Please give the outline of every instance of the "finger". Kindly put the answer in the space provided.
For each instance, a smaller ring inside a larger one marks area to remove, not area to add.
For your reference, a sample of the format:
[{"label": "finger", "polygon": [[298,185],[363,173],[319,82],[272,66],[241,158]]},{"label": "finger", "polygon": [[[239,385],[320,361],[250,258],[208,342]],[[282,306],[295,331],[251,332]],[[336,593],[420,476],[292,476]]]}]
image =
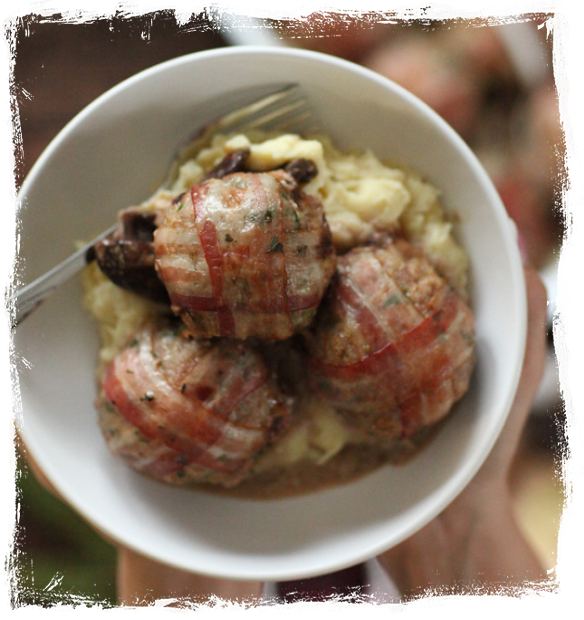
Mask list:
[{"label": "finger", "polygon": [[118,553],[117,587],[119,603],[123,605],[148,605],[159,599],[178,599],[177,604],[181,601],[204,603],[215,597],[226,600],[250,603],[258,602],[261,598],[263,584],[259,581],[237,581],[215,578],[188,572],[162,564],[125,548],[121,548]]},{"label": "finger", "polygon": [[528,312],[527,327],[527,338],[523,366],[514,401],[511,408],[506,425],[495,450],[498,457],[510,464],[517,448],[525,425],[541,382],[545,366],[547,339],[547,296],[545,288],[541,279],[533,267],[526,265],[524,269],[526,284]]},{"label": "finger", "polygon": [[43,472],[26,448],[26,446],[17,432],[16,439],[17,448],[27,468],[31,471],[35,478],[44,489],[56,497],[62,500],[62,498],[59,493]]}]

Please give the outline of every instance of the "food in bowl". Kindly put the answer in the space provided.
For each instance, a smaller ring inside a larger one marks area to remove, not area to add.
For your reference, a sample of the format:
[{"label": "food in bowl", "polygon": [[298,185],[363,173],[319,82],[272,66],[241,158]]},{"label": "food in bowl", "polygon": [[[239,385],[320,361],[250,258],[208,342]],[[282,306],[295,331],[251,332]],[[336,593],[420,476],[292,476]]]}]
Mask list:
[{"label": "food in bowl", "polygon": [[182,336],[187,326],[168,320],[148,322],[115,358],[102,376],[100,394],[97,401],[100,425],[110,450],[128,462],[133,468],[170,483],[180,480],[232,485],[241,480],[252,466],[257,453],[275,439],[284,419],[290,414],[288,399],[277,386],[265,360],[250,344],[240,340],[225,339],[207,340]]},{"label": "food in bowl", "polygon": [[182,317],[194,336],[204,338],[218,337],[255,338],[283,341],[311,323],[336,267],[336,256],[320,200],[303,192],[295,178],[284,169],[270,172],[233,172],[222,178],[213,178],[194,185],[174,200],[177,206],[166,211],[166,216],[153,234],[157,274],[170,295],[173,311]]},{"label": "food in bowl", "polygon": [[364,432],[374,436],[407,437],[423,426],[428,426],[442,419],[467,390],[474,363],[474,319],[469,307],[436,271],[424,256],[405,240],[398,239],[354,248],[340,258],[337,277],[312,329],[307,332],[309,373],[308,380],[311,388]]},{"label": "food in bowl", "polygon": [[[454,240],[453,222],[441,206],[438,191],[414,173],[385,164],[369,152],[341,152],[325,137],[286,136],[219,135],[181,168],[174,186],[120,213],[118,232],[97,249],[98,260],[85,274],[85,303],[99,323],[102,339],[99,364],[101,425],[109,447],[135,469],[162,481],[253,497],[274,497],[303,492],[349,480],[388,462],[398,464],[418,453],[467,390],[474,363],[474,321],[469,305],[467,252]],[[232,361],[215,361],[217,371],[200,380],[197,360],[209,350]],[[231,371],[240,373],[231,388],[227,380]],[[265,385],[254,387],[259,376],[265,377]],[[221,404],[223,389],[231,395]]]}]

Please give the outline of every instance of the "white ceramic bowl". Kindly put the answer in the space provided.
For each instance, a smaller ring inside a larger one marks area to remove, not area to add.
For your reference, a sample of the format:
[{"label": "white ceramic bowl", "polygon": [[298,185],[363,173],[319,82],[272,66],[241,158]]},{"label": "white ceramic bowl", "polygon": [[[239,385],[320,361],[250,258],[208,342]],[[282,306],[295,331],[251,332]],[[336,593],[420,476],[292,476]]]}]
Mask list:
[{"label": "white ceramic bowl", "polygon": [[98,344],[95,328],[81,306],[80,279],[73,280],[19,326],[15,339],[23,413],[18,422],[29,451],[64,498],[85,518],[115,540],[167,564],[221,578],[283,580],[319,575],[360,562],[405,539],[436,516],[467,484],[489,452],[505,420],[515,390],[524,350],[526,309],[523,275],[514,230],[488,177],[462,140],[429,108],[401,88],[371,72],[338,59],[300,50],[250,47],[220,49],[179,58],[140,73],[100,97],[63,130],[38,161],[22,187],[22,253],[26,283],[69,254],[75,240],[88,237],[110,225],[118,209],[146,198],[165,172],[175,148],[192,129],[233,106],[235,91],[291,82],[300,82],[320,117],[323,128],[339,146],[369,148],[382,157],[389,157],[417,169],[442,191],[444,205],[460,214],[459,238],[471,254],[474,305],[478,332],[478,365],[472,387],[441,434],[417,459],[400,468],[386,467],[354,483],[302,497],[264,502],[238,500],[171,488],[139,476],[109,454],[96,423],[94,371]]}]

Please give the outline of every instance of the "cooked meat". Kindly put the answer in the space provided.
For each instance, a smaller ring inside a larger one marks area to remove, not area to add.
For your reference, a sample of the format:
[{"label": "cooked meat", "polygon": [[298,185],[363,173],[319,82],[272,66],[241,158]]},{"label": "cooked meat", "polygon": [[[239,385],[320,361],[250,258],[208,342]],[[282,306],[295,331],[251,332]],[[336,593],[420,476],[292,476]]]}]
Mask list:
[{"label": "cooked meat", "polygon": [[[155,270],[154,232],[162,220],[167,209],[171,204],[171,199],[157,199],[157,208],[153,210],[139,206],[134,206],[123,209],[119,212],[117,231],[96,245],[89,260],[96,259],[102,272],[115,284],[140,296],[159,303],[170,304],[168,292]],[[204,175],[203,180],[220,179],[236,172],[248,171],[247,164],[250,153],[249,149],[240,149],[229,153],[213,168]],[[317,173],[316,165],[311,161],[304,159],[293,159],[282,167],[298,184],[308,183]],[[173,199],[172,204],[176,205],[184,199],[184,193]]]},{"label": "cooked meat", "polygon": [[303,158],[298,158],[291,161],[284,165],[284,170],[291,176],[292,176],[297,183],[302,185],[310,182],[318,174],[318,170],[315,164],[311,160]]},{"label": "cooked meat", "polygon": [[474,319],[470,310],[425,258],[408,243],[400,240],[380,247],[360,247],[339,258],[337,275],[307,342],[310,359],[309,380],[318,393],[354,423],[376,435],[388,437],[409,436],[422,426],[429,425],[444,417],[467,390],[474,362]]},{"label": "cooked meat", "polygon": [[203,177],[203,180],[208,180],[214,178],[222,178],[233,173],[246,171],[246,165],[250,154],[250,150],[246,148],[233,151],[229,153],[213,168]]},{"label": "cooked meat", "polygon": [[131,207],[121,210],[118,215],[116,232],[97,243],[94,249],[94,256],[102,272],[115,284],[138,295],[159,303],[170,303],[166,289],[156,273],[153,233],[165,210],[170,205],[169,201],[160,201],[159,208],[154,211],[148,211],[139,207]]},{"label": "cooked meat", "polygon": [[165,322],[146,326],[112,362],[103,375],[97,404],[102,431],[111,451],[123,459],[133,468],[158,479],[176,484],[188,482],[206,482],[228,486],[238,483],[248,473],[256,455],[276,437],[289,413],[289,399],[282,395],[262,357],[246,343],[227,339],[215,341],[198,341],[185,335],[185,326]]},{"label": "cooked meat", "polygon": [[284,340],[311,322],[335,270],[336,258],[330,234],[319,199],[303,193],[294,179],[282,169],[266,173],[235,173],[220,179],[213,179],[194,185],[173,208],[168,210],[164,221],[155,232],[156,268],[170,295],[173,311],[182,317],[196,337],[230,336],[242,339],[253,337],[271,340]]}]

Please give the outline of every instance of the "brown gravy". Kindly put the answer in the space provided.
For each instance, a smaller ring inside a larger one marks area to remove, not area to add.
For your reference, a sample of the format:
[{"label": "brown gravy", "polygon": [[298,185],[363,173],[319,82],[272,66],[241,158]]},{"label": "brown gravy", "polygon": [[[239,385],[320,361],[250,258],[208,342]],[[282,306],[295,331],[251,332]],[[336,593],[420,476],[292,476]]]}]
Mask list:
[{"label": "brown gravy", "polygon": [[349,444],[339,453],[324,464],[320,465],[306,461],[293,465],[255,474],[232,488],[225,488],[214,485],[193,484],[188,488],[220,495],[255,500],[264,500],[281,499],[314,492],[330,487],[351,482],[387,464],[397,466],[406,463],[419,454],[435,436],[443,422],[437,424],[420,430],[410,440],[396,441],[392,446],[384,447],[368,444]]}]

